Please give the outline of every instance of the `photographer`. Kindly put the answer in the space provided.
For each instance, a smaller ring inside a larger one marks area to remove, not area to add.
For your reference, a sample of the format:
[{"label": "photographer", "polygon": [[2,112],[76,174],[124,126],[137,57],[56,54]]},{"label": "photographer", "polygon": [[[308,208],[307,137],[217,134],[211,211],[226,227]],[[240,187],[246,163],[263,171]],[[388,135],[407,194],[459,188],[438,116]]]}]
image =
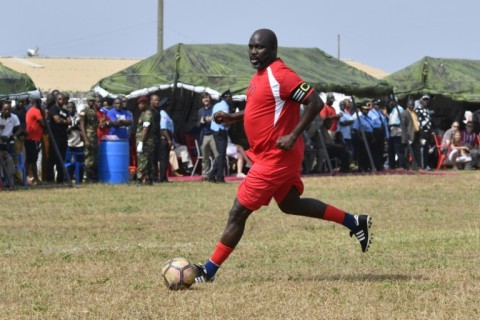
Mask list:
[{"label": "photographer", "polygon": [[13,172],[15,172],[13,162],[10,154],[14,153],[14,145],[16,140],[20,138],[24,138],[26,136],[26,132],[21,128],[19,119],[16,115],[11,112],[11,104],[9,101],[5,101],[2,103],[2,107],[0,115],[0,151],[4,168],[6,172],[2,172],[2,176],[8,175],[8,181],[9,187],[14,187],[14,180],[12,172],[12,164],[13,166]]}]

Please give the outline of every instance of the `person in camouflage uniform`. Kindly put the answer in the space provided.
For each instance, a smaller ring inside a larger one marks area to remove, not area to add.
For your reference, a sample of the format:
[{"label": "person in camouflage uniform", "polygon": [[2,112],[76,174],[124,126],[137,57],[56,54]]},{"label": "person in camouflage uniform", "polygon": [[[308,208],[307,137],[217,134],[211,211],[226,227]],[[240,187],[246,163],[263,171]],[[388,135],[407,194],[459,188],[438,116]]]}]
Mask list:
[{"label": "person in camouflage uniform", "polygon": [[136,135],[137,149],[137,179],[138,183],[144,183],[153,184],[153,171],[152,154],[154,150],[154,141],[153,136],[151,133],[154,119],[151,111],[148,106],[148,99],[144,96],[139,98],[137,102],[140,113],[137,124]]},{"label": "person in camouflage uniform", "polygon": [[82,137],[84,141],[85,166],[85,170],[88,182],[98,182],[98,141],[97,130],[99,123],[95,109],[95,96],[92,92],[87,95],[87,106],[79,113],[80,119],[80,128]]}]

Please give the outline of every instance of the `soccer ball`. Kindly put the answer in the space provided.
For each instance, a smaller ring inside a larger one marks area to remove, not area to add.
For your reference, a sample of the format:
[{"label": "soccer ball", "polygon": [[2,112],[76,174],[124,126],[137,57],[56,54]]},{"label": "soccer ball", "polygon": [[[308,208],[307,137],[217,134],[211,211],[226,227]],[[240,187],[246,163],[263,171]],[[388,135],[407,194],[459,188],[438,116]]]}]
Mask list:
[{"label": "soccer ball", "polygon": [[180,257],[170,259],[166,262],[162,269],[162,276],[165,284],[169,289],[174,290],[184,290],[189,288],[195,281],[195,267],[187,259]]}]

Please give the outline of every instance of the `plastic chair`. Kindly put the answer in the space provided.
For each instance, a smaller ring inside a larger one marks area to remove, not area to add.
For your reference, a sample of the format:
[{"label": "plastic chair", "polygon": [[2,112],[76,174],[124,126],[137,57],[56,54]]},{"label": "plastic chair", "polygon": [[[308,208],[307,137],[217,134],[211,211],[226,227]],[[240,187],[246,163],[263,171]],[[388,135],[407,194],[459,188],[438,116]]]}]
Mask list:
[{"label": "plastic chair", "polygon": [[22,173],[23,182],[23,186],[26,187],[27,185],[27,180],[26,169],[25,164],[23,160],[23,155],[20,153],[12,153],[9,155],[13,158],[12,159],[16,158],[18,160],[16,161],[14,160],[16,170],[20,170]]},{"label": "plastic chair", "polygon": [[70,167],[74,167],[75,169],[75,176],[76,184],[80,184],[81,180],[80,174],[81,176],[80,168],[85,166],[83,161],[79,161],[79,158],[83,158],[85,153],[81,152],[77,152],[67,151],[66,156],[65,165],[64,163],[66,170]]},{"label": "plastic chair", "polygon": [[198,144],[198,142],[195,138],[194,144],[195,142],[195,147],[197,155],[196,159],[195,160],[194,166],[192,170],[191,175],[192,177],[195,173],[198,165],[202,160],[203,162],[203,155],[201,154],[201,150]]},{"label": "plastic chair", "polygon": [[438,135],[434,134],[433,133],[436,148],[437,152],[438,159],[436,169],[446,168],[444,163],[446,158],[446,154],[442,153],[442,147],[441,145],[442,141],[442,137]]}]

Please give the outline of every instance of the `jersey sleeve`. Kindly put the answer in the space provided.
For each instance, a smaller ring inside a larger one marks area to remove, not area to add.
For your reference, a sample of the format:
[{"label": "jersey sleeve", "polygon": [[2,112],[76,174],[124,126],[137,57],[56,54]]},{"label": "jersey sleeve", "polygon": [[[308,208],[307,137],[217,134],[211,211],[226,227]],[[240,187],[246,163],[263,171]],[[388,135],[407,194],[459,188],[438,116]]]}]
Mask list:
[{"label": "jersey sleeve", "polygon": [[281,73],[280,84],[281,89],[280,94],[281,98],[285,100],[290,99],[302,104],[305,100],[314,90],[308,83],[302,80],[298,74],[288,67],[284,67]]}]

